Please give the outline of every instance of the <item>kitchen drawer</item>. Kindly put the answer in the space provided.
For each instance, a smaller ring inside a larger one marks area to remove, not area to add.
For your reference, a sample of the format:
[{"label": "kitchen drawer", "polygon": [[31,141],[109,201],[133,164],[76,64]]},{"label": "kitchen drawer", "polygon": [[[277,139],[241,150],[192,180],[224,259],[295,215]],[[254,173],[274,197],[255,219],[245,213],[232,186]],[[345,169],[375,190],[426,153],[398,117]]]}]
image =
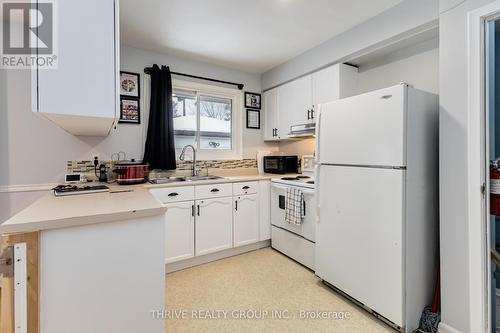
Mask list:
[{"label": "kitchen drawer", "polygon": [[232,183],[227,183],[225,184],[217,184],[203,185],[199,185],[195,186],[195,193],[196,199],[204,199],[220,197],[232,196]]},{"label": "kitchen drawer", "polygon": [[150,193],[158,200],[163,203],[167,203],[185,201],[192,201],[195,197],[194,186],[185,186],[181,187],[163,188],[154,189],[150,189]]},{"label": "kitchen drawer", "polygon": [[236,195],[253,194],[258,192],[259,182],[257,181],[252,181],[250,182],[243,182],[233,183],[233,194]]}]

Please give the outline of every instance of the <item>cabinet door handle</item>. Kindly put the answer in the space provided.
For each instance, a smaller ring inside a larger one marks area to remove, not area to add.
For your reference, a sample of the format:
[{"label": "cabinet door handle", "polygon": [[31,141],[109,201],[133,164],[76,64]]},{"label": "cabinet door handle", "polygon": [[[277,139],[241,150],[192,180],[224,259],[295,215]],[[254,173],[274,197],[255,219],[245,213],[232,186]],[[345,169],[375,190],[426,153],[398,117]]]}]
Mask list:
[{"label": "cabinet door handle", "polygon": [[235,211],[239,210],[238,209],[238,200],[235,200]]},{"label": "cabinet door handle", "polygon": [[307,110],[307,119],[310,120],[311,118],[311,110]]},{"label": "cabinet door handle", "polygon": [[249,186],[245,186],[241,188],[245,190],[250,189],[250,187]]},{"label": "cabinet door handle", "polygon": [[219,189],[215,188],[213,190],[212,188],[210,192],[215,193],[219,192]]},{"label": "cabinet door handle", "polygon": [[311,111],[311,119],[314,119],[314,105],[313,108]]},{"label": "cabinet door handle", "polygon": [[174,197],[180,195],[178,193],[174,192],[170,193],[167,195],[170,197]]},{"label": "cabinet door handle", "polygon": [[200,205],[197,205],[197,216],[200,216]]},{"label": "cabinet door handle", "polygon": [[305,218],[306,214],[306,203],[304,199],[303,204],[303,215]]},{"label": "cabinet door handle", "polygon": [[192,215],[194,218],[195,214],[195,205],[192,205]]}]

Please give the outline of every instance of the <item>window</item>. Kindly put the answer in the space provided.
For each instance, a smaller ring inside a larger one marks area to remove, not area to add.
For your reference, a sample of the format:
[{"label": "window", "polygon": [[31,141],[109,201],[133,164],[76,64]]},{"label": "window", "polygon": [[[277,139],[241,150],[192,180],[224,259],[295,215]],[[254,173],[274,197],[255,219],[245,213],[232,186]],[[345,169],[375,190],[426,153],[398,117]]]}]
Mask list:
[{"label": "window", "polygon": [[239,125],[241,118],[239,110],[241,106],[241,92],[237,90],[183,81],[174,81],[173,97],[175,146],[179,150],[189,144],[194,146],[200,154],[200,158],[212,159],[223,158],[241,158],[241,129]]}]

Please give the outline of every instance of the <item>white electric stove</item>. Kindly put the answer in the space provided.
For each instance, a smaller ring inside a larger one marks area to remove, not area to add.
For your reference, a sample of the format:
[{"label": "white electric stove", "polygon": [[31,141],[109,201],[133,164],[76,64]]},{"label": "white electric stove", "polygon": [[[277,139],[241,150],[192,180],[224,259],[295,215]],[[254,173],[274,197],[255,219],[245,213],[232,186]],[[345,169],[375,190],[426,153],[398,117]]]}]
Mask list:
[{"label": "white electric stove", "polygon": [[273,178],[271,182],[286,185],[301,187],[307,188],[314,189],[315,185],[314,186],[315,182],[314,177],[315,176],[304,173],[302,175],[294,176],[285,176],[277,178]]},{"label": "white electric stove", "polygon": [[[314,173],[313,168],[303,169],[302,175],[294,176],[285,176],[273,178],[271,185],[271,213],[272,235],[272,247],[305,266],[313,270],[315,269],[315,246],[316,224],[316,208],[314,184]],[[301,225],[290,224],[285,221],[286,193],[288,188],[296,188],[301,190],[304,196],[304,217]]]}]

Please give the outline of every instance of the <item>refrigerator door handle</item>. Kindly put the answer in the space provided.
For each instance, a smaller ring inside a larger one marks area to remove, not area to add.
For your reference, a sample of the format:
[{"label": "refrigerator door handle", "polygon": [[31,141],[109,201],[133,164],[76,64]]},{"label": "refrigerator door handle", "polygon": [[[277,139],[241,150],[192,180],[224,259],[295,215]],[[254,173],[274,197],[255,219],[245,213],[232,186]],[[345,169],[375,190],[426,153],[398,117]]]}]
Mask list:
[{"label": "refrigerator door handle", "polygon": [[320,211],[321,207],[320,190],[320,172],[321,168],[320,164],[316,164],[315,167],[315,176],[316,182],[314,191],[315,191],[316,211],[316,223],[320,223]]},{"label": "refrigerator door handle", "polygon": [[[315,161],[317,165],[320,161],[320,144],[321,124],[321,113],[322,106],[321,103],[318,107],[317,115],[316,120],[316,138],[315,157]],[[316,177],[318,177],[317,174]]]}]

